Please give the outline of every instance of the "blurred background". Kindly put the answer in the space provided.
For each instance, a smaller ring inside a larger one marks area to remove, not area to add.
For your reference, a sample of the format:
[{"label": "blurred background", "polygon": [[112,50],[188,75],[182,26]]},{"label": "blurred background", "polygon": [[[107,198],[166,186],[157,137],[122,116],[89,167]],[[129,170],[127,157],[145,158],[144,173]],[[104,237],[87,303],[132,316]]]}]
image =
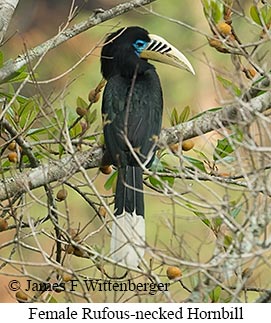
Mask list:
[{"label": "blurred background", "polygon": [[[203,18],[202,6],[198,0],[195,4],[187,5],[186,1],[171,0],[169,5],[165,6],[163,1],[157,1],[152,4],[153,9],[166,18],[155,16],[142,9],[138,9],[97,26],[65,43],[49,53],[46,57],[44,62],[37,71],[40,80],[45,80],[58,76],[72,66],[85,54],[98,43],[106,33],[123,26],[139,25],[154,33],[159,34],[185,53],[197,71],[197,76],[195,77],[161,64],[156,64],[163,85],[165,102],[165,126],[169,125],[166,120],[168,113],[167,109],[174,107],[179,108],[188,105],[196,112],[217,104],[217,95],[212,95],[212,76],[207,65],[207,59],[202,54],[206,55],[218,69],[217,61],[221,58],[224,63],[227,57],[217,54],[215,50],[209,49],[206,37],[181,26],[166,19],[168,17],[181,21],[204,33],[208,33],[208,26]],[[70,9],[71,1],[64,0],[60,1],[20,1],[11,24],[8,35],[10,38],[3,49],[5,55],[16,57],[20,53],[43,42],[57,33],[58,29],[66,23]],[[72,80],[76,79],[67,92],[67,102],[72,103],[75,93],[79,96],[86,97],[90,88],[94,87],[100,80],[99,56],[100,50],[99,48],[72,73],[58,82],[43,87],[44,91],[62,87]],[[93,9],[101,8],[106,9],[124,1],[75,1],[75,5],[78,6],[78,12],[71,24],[82,21],[93,14]],[[180,95],[183,100],[180,102]],[[193,92],[198,94],[193,96]]]},{"label": "blurred background", "polygon": [[[46,81],[55,78],[68,70],[101,41],[105,34],[123,26],[138,25],[143,27],[151,33],[162,36],[183,52],[193,65],[197,76],[161,64],[155,63],[163,88],[165,105],[163,127],[170,127],[170,116],[173,108],[180,112],[188,105],[191,110],[191,117],[205,110],[231,101],[231,97],[216,79],[215,74],[227,75],[232,73],[231,57],[220,53],[210,47],[206,36],[211,34],[203,12],[201,3],[197,0],[189,1],[173,0],[169,1],[157,1],[147,8],[152,8],[158,15],[153,14],[143,8],[135,10],[99,25],[72,39],[48,53],[36,71],[38,81]],[[18,57],[18,55],[56,35],[59,29],[66,24],[72,1],[62,0],[29,0],[20,2],[7,34],[9,38],[2,49],[5,59]],[[159,204],[156,196],[146,196],[147,221],[146,223],[148,242],[151,246],[154,243],[166,248],[171,243],[170,248],[178,248],[178,242],[172,242],[170,232],[163,229],[164,223],[174,215],[176,216],[176,229],[182,238],[189,238],[189,246],[183,245],[182,248],[187,248],[183,255],[186,259],[196,259],[203,262],[209,258],[213,251],[214,241],[207,227],[187,209],[177,207],[167,199],[159,198]],[[77,96],[81,97],[87,101],[89,91],[97,85],[101,79],[99,58],[100,52],[100,45],[89,57],[85,60],[74,70],[56,81],[40,84],[38,90],[36,85],[27,85],[23,90],[24,95],[31,95],[37,91],[41,92],[46,96],[56,93],[61,93],[61,104],[75,114]],[[94,9],[101,8],[106,9],[124,1],[93,0],[89,1],[74,1],[79,10],[70,25],[82,21],[92,15]],[[90,215],[94,212],[72,192],[68,200],[69,212],[75,226],[80,222],[82,226],[89,221]],[[207,156],[211,155],[219,135],[215,132],[194,140],[196,150],[203,151]],[[255,26],[246,24],[240,15],[234,15],[233,22],[242,35],[244,43],[253,39],[255,35],[254,30]],[[0,276],[0,302],[14,301],[14,296],[7,292],[5,283],[8,277]],[[196,186],[197,192],[210,202],[215,199],[211,186]],[[95,181],[95,185],[101,194],[110,194],[104,188],[104,184],[108,177],[100,173]],[[236,11],[241,10],[240,3],[244,11],[249,10],[250,1],[243,0],[236,3]],[[28,211],[32,216],[39,217],[39,205]],[[179,292],[179,287],[175,285],[177,300],[182,300],[186,292]],[[74,266],[84,263],[88,266],[87,260],[75,259]],[[94,301],[100,301],[105,297],[94,293]],[[180,183],[178,189],[180,191],[185,190],[187,183]],[[105,241],[100,237],[94,242],[102,245]],[[198,157],[198,152],[189,152],[189,156]],[[100,120],[100,101],[96,107]],[[6,233],[0,240],[5,241],[10,233]],[[179,24],[170,20],[166,17],[185,23]],[[98,170],[91,170],[90,174],[96,175]],[[34,273],[40,273],[41,268],[35,268]],[[160,277],[166,277],[162,267]],[[262,271],[257,279],[261,280]],[[205,251],[198,254],[201,248]],[[228,192],[229,196],[234,193]],[[219,188],[221,194],[223,189]]]}]

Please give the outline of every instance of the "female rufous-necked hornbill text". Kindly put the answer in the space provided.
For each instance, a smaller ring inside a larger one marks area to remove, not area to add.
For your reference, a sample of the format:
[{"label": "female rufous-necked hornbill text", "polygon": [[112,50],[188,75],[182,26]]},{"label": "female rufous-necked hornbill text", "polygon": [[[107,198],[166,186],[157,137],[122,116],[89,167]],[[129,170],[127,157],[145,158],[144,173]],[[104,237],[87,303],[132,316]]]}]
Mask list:
[{"label": "female rufous-necked hornbill text", "polygon": [[104,129],[105,148],[102,165],[113,165],[118,168],[118,176],[115,197],[115,208],[114,213],[115,217],[112,226],[112,232],[110,257],[116,261],[131,267],[137,267],[142,259],[146,245],[145,240],[143,181],[143,169],[150,167],[153,160],[156,148],[156,142],[160,134],[163,108],[163,100],[160,82],[154,66],[147,61],[154,60],[185,69],[194,74],[193,67],[183,54],[162,38],[148,33],[145,29],[138,27],[127,27],[114,32],[107,37],[104,43],[101,54],[101,72],[107,83],[103,92],[102,110]]}]

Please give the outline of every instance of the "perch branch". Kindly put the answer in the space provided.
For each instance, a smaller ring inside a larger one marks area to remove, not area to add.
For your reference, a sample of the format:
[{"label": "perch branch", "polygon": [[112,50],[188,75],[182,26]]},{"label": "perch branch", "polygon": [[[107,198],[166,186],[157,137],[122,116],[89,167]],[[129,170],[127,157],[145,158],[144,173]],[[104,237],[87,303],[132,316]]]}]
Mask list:
[{"label": "perch branch", "polygon": [[[207,112],[199,117],[173,127],[162,130],[158,143],[160,146],[164,146],[201,135],[205,134],[213,130],[215,130],[235,124],[249,124],[255,119],[255,115],[265,111],[271,107],[271,92],[269,91],[253,99],[249,102],[241,102],[226,106],[222,109],[215,112]],[[24,193],[47,184],[57,181],[64,182],[79,170],[80,166],[86,169],[98,167],[101,162],[103,152],[101,147],[97,146],[89,150],[81,152],[76,152],[75,156],[71,155],[65,157],[58,161],[50,161],[49,163],[27,171],[6,179],[0,182],[0,201],[11,197],[15,195]],[[245,109],[243,108],[247,108],[247,114],[239,113]]]}]

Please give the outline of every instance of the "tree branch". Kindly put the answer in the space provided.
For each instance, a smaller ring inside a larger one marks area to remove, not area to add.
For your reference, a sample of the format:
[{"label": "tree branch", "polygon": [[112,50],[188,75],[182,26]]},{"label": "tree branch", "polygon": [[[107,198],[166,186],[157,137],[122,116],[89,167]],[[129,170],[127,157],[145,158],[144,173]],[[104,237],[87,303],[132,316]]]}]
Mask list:
[{"label": "tree branch", "polygon": [[250,124],[253,121],[256,114],[265,111],[271,107],[271,92],[269,91],[255,98],[248,102],[240,101],[241,102],[226,106],[215,112],[206,112],[200,117],[167,129],[163,129],[158,142],[159,146],[166,146],[172,143],[176,143],[180,141],[195,137],[223,127],[227,127],[232,124],[236,124],[242,122],[246,124]]},{"label": "tree branch", "polygon": [[[207,112],[197,118],[170,128],[163,129],[158,143],[160,146],[164,146],[201,135],[230,125],[242,123],[248,125],[255,119],[255,115],[265,111],[271,107],[271,92],[267,92],[253,99],[249,102],[241,102],[226,106],[222,109],[215,112]],[[86,169],[98,167],[100,165],[103,153],[102,148],[98,146],[87,151],[81,152],[77,152],[73,155],[67,156],[58,161],[51,161],[47,164],[9,178],[5,179],[0,182],[0,201],[13,197],[14,195],[21,194],[50,183],[56,181],[64,182],[65,181],[79,171],[81,166]],[[247,108],[247,113],[243,115],[244,107]]]},{"label": "tree branch", "polygon": [[0,123],[1,126],[8,131],[8,132],[11,136],[13,140],[14,139],[23,150],[23,153],[28,157],[31,167],[34,168],[38,166],[39,164],[38,160],[35,157],[30,146],[27,141],[25,141],[21,135],[12,127],[6,119],[2,119]]},{"label": "tree branch", "polygon": [[72,156],[67,156],[63,158],[59,161],[50,161],[47,165],[42,165],[34,169],[32,169],[24,173],[20,173],[16,176],[5,179],[0,182],[0,200],[4,200],[10,198],[16,194],[22,194],[34,189],[45,185],[58,180],[62,182],[67,180],[69,178],[74,174],[79,171],[80,167],[87,169],[97,167],[101,161],[102,155],[102,150],[99,146],[95,148],[84,152],[78,152]]},{"label": "tree branch", "polygon": [[52,49],[53,49],[66,41],[91,28],[107,20],[108,20],[132,10],[132,9],[140,7],[148,4],[156,0],[133,0],[126,3],[123,3],[102,12],[95,13],[86,20],[60,32],[52,38],[30,50],[25,54],[19,56],[15,59],[7,61],[4,65],[0,70],[0,81],[2,81],[9,77],[15,72],[30,62],[40,57],[45,53]]},{"label": "tree branch", "polygon": [[0,0],[0,44],[1,44],[4,37],[8,28],[10,21],[15,10],[18,4],[19,0]]}]

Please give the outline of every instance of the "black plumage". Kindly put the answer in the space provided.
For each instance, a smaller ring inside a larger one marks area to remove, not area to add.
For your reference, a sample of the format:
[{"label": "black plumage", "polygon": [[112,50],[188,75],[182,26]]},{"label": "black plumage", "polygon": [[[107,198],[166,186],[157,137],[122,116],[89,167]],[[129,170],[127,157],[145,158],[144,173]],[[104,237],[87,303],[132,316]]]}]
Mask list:
[{"label": "black plumage", "polygon": [[[144,253],[145,236],[142,164],[146,167],[150,167],[154,157],[156,146],[156,141],[160,133],[161,128],[163,105],[162,91],[159,79],[154,66],[147,61],[150,52],[154,54],[154,59],[161,61],[161,57],[167,55],[172,52],[172,46],[166,42],[161,42],[162,38],[156,36],[152,39],[145,29],[138,27],[128,27],[119,30],[109,35],[106,39],[101,52],[101,71],[107,82],[103,95],[102,110],[104,126],[105,150],[103,160],[104,165],[113,164],[119,169],[115,200],[115,213],[116,218],[113,224],[111,246],[112,256],[116,261],[120,261],[136,267]],[[166,56],[168,65],[172,57]],[[174,53],[182,55],[174,47]],[[176,66],[176,60],[171,64]],[[144,59],[144,50],[147,55]],[[148,47],[152,48],[147,53]]]},{"label": "black plumage", "polygon": [[[127,212],[134,217],[139,216],[144,217],[144,210],[142,169],[133,155],[133,151],[141,162],[149,167],[153,159],[155,147],[155,141],[160,133],[163,107],[162,92],[159,79],[154,67],[145,60],[140,57],[133,45],[138,40],[145,42],[151,41],[147,31],[138,27],[122,28],[107,37],[101,53],[101,69],[103,76],[107,81],[103,96],[102,111],[104,122],[105,152],[103,163],[115,165],[119,170],[115,201],[115,215],[120,216]],[[123,257],[130,257],[124,253]]]},{"label": "black plumage", "polygon": [[[106,39],[105,44],[102,50],[101,67],[102,73],[107,82],[103,97],[102,112],[104,120],[104,131],[106,151],[103,162],[113,164],[120,169],[119,174],[118,188],[116,192],[115,205],[115,215],[122,214],[124,209],[130,213],[134,211],[139,215],[144,216],[144,207],[142,191],[142,173],[141,169],[133,155],[131,148],[132,147],[142,163],[147,163],[146,167],[150,165],[152,159],[155,146],[155,141],[160,133],[162,116],[162,92],[159,79],[154,67],[145,60],[140,58],[133,45],[137,40],[150,41],[147,31],[138,27],[129,27],[131,28],[122,29],[112,34]],[[137,192],[133,191],[127,187],[123,188],[126,183],[128,187],[136,184]],[[131,167],[139,167],[140,169],[134,169]],[[134,184],[134,175],[137,181]],[[128,148],[127,141],[131,144]],[[125,196],[127,193],[130,198]]]},{"label": "black plumage", "polygon": [[105,41],[106,45],[102,49],[101,67],[102,73],[107,82],[103,97],[102,112],[104,120],[104,132],[106,145],[107,157],[116,167],[131,166],[137,166],[138,164],[135,160],[131,151],[127,146],[126,136],[133,148],[139,148],[137,153],[143,164],[154,146],[154,139],[159,135],[161,127],[162,111],[162,92],[158,76],[153,65],[149,64],[146,60],[139,57],[132,45],[139,39],[146,41],[150,41],[147,31],[138,27],[129,27],[131,28],[122,29],[110,35]]}]

